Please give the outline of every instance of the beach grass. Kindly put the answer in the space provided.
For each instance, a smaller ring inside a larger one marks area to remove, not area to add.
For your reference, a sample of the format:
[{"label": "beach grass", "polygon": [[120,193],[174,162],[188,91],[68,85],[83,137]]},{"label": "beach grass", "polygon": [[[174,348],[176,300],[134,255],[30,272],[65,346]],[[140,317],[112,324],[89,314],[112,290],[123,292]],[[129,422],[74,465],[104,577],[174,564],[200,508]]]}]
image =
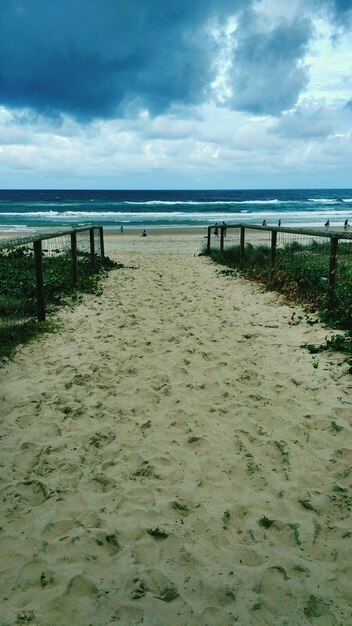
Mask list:
[{"label": "beach grass", "polygon": [[1,319],[0,322],[0,367],[2,361],[12,357],[15,351],[19,346],[27,343],[44,333],[55,332],[58,327],[58,325],[51,320],[49,321],[39,322],[33,319],[31,319],[22,323],[7,323],[6,326],[1,328]]},{"label": "beach grass", "polygon": [[274,267],[271,266],[271,250],[269,246],[263,245],[254,246],[248,242],[245,247],[244,259],[242,261],[239,245],[232,246],[222,251],[212,249],[210,256],[215,262],[228,267],[227,273],[235,271],[248,278],[260,281],[267,285],[269,289],[273,289],[282,293],[292,302],[303,304],[308,310],[317,312],[320,321],[335,329],[344,330],[344,335],[336,335],[336,340],[332,340],[326,345],[329,349],[334,348],[352,355],[352,267],[350,246],[340,244],[338,254],[338,263],[333,294],[328,294],[328,279],[330,248],[330,242],[321,243],[314,241],[307,245],[303,245],[298,242],[293,242],[277,249]]},{"label": "beach grass", "polygon": [[[33,254],[31,250],[26,248],[17,248],[0,251],[0,258],[0,358],[7,357],[11,355],[18,344],[26,342],[44,331],[52,330],[53,324],[49,322],[38,323],[36,319],[37,310],[36,289]],[[77,301],[82,293],[99,293],[101,276],[108,270],[119,266],[106,256],[103,260],[96,254],[94,268],[94,274],[91,273],[91,259],[89,253],[79,252],[79,272],[77,284],[73,283],[71,264],[71,256],[69,252],[44,257],[45,300],[47,313],[52,313],[57,307]]]}]

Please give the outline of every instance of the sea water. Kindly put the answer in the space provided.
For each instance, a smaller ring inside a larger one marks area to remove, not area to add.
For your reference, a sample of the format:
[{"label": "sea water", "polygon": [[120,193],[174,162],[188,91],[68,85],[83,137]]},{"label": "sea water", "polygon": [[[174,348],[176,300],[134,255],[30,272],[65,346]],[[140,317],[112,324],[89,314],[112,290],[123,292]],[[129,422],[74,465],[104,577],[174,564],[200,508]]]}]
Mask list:
[{"label": "sea water", "polygon": [[141,191],[105,190],[94,191],[84,190],[0,190],[0,231],[11,231],[77,227],[88,224],[101,225],[109,229],[130,228],[162,228],[207,226],[217,222],[259,224],[265,219],[268,225],[277,225],[279,218],[282,226],[299,227],[323,227],[328,218],[331,228],[343,226],[345,220],[349,219],[352,225],[352,189],[327,189],[287,190],[243,190]]}]

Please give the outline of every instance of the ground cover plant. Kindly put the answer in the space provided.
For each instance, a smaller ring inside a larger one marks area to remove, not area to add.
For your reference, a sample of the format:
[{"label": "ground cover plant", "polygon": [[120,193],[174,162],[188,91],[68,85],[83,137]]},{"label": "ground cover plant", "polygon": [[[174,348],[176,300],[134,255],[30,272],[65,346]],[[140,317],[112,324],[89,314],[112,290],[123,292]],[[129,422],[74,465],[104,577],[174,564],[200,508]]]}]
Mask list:
[{"label": "ground cover plant", "polygon": [[248,242],[245,247],[244,259],[242,263],[240,257],[240,245],[232,246],[222,251],[212,250],[210,254],[212,259],[218,263],[228,267],[222,272],[227,275],[231,272],[239,273],[249,278],[261,281],[266,284],[268,288],[280,291],[292,302],[302,303],[309,311],[316,311],[321,321],[333,328],[344,330],[345,334],[339,334],[332,338],[324,344],[325,349],[336,349],[352,356],[352,264],[351,243],[346,244],[340,243],[338,249],[338,259],[335,286],[333,294],[329,296],[328,289],[328,279],[330,248],[330,242],[321,243],[315,241],[306,245],[294,241],[276,250],[275,266],[271,269],[271,250],[269,246],[263,245],[254,246]]},{"label": "ground cover plant", "polygon": [[[30,339],[40,332],[49,330],[53,328],[53,322],[36,322],[37,307],[33,252],[30,248],[22,247],[0,250],[0,357],[10,356],[16,346]],[[78,282],[73,284],[71,255],[69,251],[65,252],[59,250],[47,257],[44,250],[43,258],[44,284],[46,311],[50,314],[59,306],[73,302],[79,298],[81,293],[98,293],[100,288],[100,279],[105,272],[119,265],[107,257],[103,259],[96,254],[94,265],[94,274],[91,273],[91,259],[90,254],[83,252],[78,253]]]}]

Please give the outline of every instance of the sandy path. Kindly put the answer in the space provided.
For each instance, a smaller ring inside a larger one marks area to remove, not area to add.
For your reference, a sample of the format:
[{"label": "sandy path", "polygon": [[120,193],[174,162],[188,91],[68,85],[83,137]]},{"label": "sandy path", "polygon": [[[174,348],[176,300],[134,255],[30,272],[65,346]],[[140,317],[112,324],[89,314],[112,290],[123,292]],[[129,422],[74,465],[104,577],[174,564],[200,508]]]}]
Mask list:
[{"label": "sandy path", "polygon": [[345,366],[338,367],[338,358],[324,354],[312,357],[299,344],[323,340],[326,330],[302,321],[297,325],[291,324],[293,308],[276,303],[278,297],[242,280],[217,277],[214,264],[198,255],[199,241],[193,236],[183,241],[172,236],[146,239],[118,238],[108,241],[107,252],[126,266],[109,274],[101,297],[86,297],[80,307],[62,312],[65,329],[24,348],[0,373],[2,410],[0,487],[2,520],[0,554],[2,571],[0,625],[77,626],[133,625],[184,626],[224,626],[235,624],[352,624],[351,561],[352,385]]}]

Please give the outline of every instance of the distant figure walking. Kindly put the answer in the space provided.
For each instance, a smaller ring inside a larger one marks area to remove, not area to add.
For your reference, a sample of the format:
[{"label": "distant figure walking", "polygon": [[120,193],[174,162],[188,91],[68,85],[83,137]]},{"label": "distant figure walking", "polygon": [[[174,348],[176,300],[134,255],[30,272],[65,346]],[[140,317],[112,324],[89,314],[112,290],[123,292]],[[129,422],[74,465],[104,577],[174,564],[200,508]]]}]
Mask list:
[{"label": "distant figure walking", "polygon": [[222,225],[223,229],[224,237],[226,237],[227,230],[227,226],[225,222],[223,220]]},{"label": "distant figure walking", "polygon": [[328,219],[325,223],[325,228],[329,228],[330,224],[330,220]]},{"label": "distant figure walking", "polygon": [[267,226],[267,223],[265,219],[262,221],[262,226]]},{"label": "distant figure walking", "polygon": [[219,236],[218,233],[218,223],[215,223],[214,234],[215,236]]},{"label": "distant figure walking", "polygon": [[281,227],[281,219],[279,219],[278,222],[278,227]]},{"label": "distant figure walking", "polygon": [[124,228],[122,224],[120,227],[120,233],[123,234],[124,232]]},{"label": "distant figure walking", "polygon": [[349,222],[347,218],[344,223],[344,228],[346,231],[349,227]]},{"label": "distant figure walking", "polygon": [[141,235],[141,237],[146,237],[147,235],[147,233],[145,229],[144,229]]}]

